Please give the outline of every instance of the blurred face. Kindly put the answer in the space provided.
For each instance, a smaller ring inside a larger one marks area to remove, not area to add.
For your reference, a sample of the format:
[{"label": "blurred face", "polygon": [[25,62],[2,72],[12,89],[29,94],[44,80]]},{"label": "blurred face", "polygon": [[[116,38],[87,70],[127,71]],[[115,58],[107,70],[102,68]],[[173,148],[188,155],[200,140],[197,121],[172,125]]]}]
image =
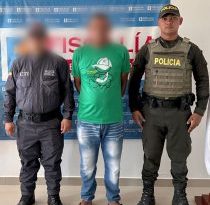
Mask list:
[{"label": "blurred face", "polygon": [[158,23],[161,33],[166,34],[164,35],[169,35],[178,34],[179,27],[182,23],[183,22],[183,18],[181,17],[170,14],[165,16],[164,16],[161,18],[159,18]]},{"label": "blurred face", "polygon": [[88,26],[88,38],[90,41],[91,42],[97,44],[101,44],[105,43],[109,40],[110,34],[110,30],[111,30],[109,22],[106,19],[102,18],[96,18],[92,19]]},{"label": "blurred face", "polygon": [[44,50],[45,52],[46,46],[46,37],[42,37],[38,38],[34,37],[28,37],[28,48],[30,53],[33,54],[39,54],[43,52]]}]

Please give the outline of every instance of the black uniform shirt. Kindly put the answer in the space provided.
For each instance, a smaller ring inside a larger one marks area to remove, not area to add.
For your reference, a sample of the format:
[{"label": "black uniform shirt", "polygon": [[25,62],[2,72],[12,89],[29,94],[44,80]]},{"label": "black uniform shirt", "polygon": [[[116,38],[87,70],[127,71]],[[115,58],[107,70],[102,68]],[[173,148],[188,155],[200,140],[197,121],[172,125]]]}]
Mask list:
[{"label": "black uniform shirt", "polygon": [[5,122],[12,122],[15,112],[16,105],[20,109],[26,112],[31,113],[47,113],[54,110],[59,108],[63,103],[63,117],[67,119],[71,119],[72,115],[75,105],[73,97],[73,86],[70,78],[69,67],[65,59],[57,55],[47,52],[38,57],[25,56],[18,58],[14,61],[6,83],[4,109],[5,107]]},{"label": "black uniform shirt", "polygon": [[[193,71],[192,69],[193,74],[196,84],[196,94],[197,98],[196,107],[194,112],[203,115],[205,111],[208,102],[209,92],[209,80],[207,67],[207,63],[205,59],[201,50],[194,44],[190,42],[191,46],[188,54],[188,58],[192,66]],[[130,80],[129,85],[129,104],[131,111],[132,112],[133,112],[139,109],[139,105],[138,104],[140,83],[143,75],[145,71],[145,67],[149,60],[149,53],[148,46],[146,43],[140,50],[137,54],[136,58],[133,65],[133,69]],[[183,38],[179,37],[173,41],[166,41],[160,37],[155,41],[160,41],[161,45],[166,48],[170,48],[176,45],[177,42]]]}]

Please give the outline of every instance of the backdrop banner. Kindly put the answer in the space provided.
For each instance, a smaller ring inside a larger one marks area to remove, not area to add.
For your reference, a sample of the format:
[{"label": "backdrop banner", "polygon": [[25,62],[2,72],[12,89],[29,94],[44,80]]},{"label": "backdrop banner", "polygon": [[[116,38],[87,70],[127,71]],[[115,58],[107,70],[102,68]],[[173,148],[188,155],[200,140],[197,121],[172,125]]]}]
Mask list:
[{"label": "backdrop banner", "polygon": [[206,145],[205,150],[205,162],[208,174],[210,175],[210,105],[208,105],[207,115],[207,119],[206,132],[206,140],[205,147]]},{"label": "backdrop banner", "polygon": [[[68,62],[71,69],[71,61],[74,50],[84,43],[84,39],[82,35],[82,28],[85,24],[89,14],[96,11],[106,12],[107,13],[120,34],[116,40],[127,47],[130,55],[130,62],[132,63],[135,56],[141,47],[144,44],[157,36],[158,32],[157,23],[158,14],[160,9],[164,4],[168,4],[170,0],[106,0],[102,1],[92,0],[79,0],[75,1],[67,0],[60,1],[56,0],[38,0],[34,1],[30,0],[16,0],[5,0],[0,2],[0,89],[1,87],[0,96],[0,139],[10,139],[5,133],[4,129],[3,114],[3,104],[5,85],[10,68],[13,61],[17,56],[16,52],[16,47],[23,33],[23,29],[25,25],[35,20],[43,22],[48,27],[51,34],[53,34],[50,40],[50,47],[57,53],[65,58]],[[130,139],[137,139],[141,137],[141,131],[133,121],[128,106],[128,97],[126,93],[123,99],[124,117],[125,138]],[[65,139],[76,139],[76,132],[75,125],[77,112],[75,111],[73,118],[73,128],[71,132],[65,135]],[[78,96],[75,90],[75,95],[76,105],[78,105],[77,100]]]}]

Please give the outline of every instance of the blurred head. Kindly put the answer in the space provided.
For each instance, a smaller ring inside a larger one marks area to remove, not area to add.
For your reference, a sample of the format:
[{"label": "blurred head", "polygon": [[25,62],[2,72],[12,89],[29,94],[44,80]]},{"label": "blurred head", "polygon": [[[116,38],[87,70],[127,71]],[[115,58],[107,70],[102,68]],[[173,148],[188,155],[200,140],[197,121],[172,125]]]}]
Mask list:
[{"label": "blurred head", "polygon": [[90,19],[87,26],[88,36],[89,41],[94,44],[101,45],[108,42],[110,39],[111,23],[109,19],[105,14],[101,13],[96,13],[98,14],[94,14]]},{"label": "blurred head", "polygon": [[47,31],[44,25],[40,23],[32,23],[28,29],[27,34],[27,40],[28,52],[32,54],[39,54],[45,51],[46,50],[47,36]]},{"label": "blurred head", "polygon": [[179,34],[178,33],[179,28],[183,21],[183,19],[180,15],[179,9],[176,6],[172,5],[165,5],[160,11],[158,22],[158,25],[160,29],[161,33],[162,34],[166,36],[175,35]]}]

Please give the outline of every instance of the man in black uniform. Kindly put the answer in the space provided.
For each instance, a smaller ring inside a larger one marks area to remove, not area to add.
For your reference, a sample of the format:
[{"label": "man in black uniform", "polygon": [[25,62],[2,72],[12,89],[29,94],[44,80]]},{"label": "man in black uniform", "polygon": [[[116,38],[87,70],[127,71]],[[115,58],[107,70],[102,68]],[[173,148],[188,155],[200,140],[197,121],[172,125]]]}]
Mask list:
[{"label": "man in black uniform", "polygon": [[[188,201],[186,196],[187,176],[188,169],[186,163],[187,158],[191,151],[191,142],[190,133],[200,122],[206,108],[209,95],[209,81],[206,61],[200,49],[186,38],[181,38],[178,34],[178,30],[183,20],[177,7],[172,5],[166,5],[161,9],[158,22],[161,33],[160,37],[148,44],[143,46],[137,55],[133,67],[133,72],[130,80],[129,91],[129,101],[130,107],[134,121],[143,129],[143,138],[144,162],[142,174],[143,183],[144,187],[142,197],[138,205],[155,205],[154,190],[154,183],[158,176],[158,172],[162,153],[165,141],[167,142],[167,150],[171,163],[171,173],[173,177],[173,182],[175,189],[172,205],[188,205]],[[192,73],[196,82],[196,94],[197,98],[196,107],[192,115],[190,108],[196,98],[192,93]],[[140,82],[145,72],[145,79],[143,92],[140,97],[139,92]]]},{"label": "man in black uniform", "polygon": [[[8,135],[14,136],[15,126],[13,122],[16,106],[20,110],[17,122],[17,145],[22,166],[20,174],[21,190],[22,196],[18,205],[31,205],[35,203],[34,191],[36,186],[37,174],[40,167],[40,161],[45,170],[45,175],[48,192],[48,205],[62,205],[59,195],[61,178],[62,178],[60,166],[64,143],[64,139],[63,134],[71,129],[71,124],[72,114],[74,109],[73,88],[70,78],[69,67],[66,61],[60,57],[47,51],[46,46],[47,35],[45,27],[39,23],[34,23],[29,29],[27,41],[27,55],[18,58],[14,62],[6,84],[6,90],[4,108],[5,106],[5,130]],[[63,103],[63,117],[61,114],[60,108]]]}]

